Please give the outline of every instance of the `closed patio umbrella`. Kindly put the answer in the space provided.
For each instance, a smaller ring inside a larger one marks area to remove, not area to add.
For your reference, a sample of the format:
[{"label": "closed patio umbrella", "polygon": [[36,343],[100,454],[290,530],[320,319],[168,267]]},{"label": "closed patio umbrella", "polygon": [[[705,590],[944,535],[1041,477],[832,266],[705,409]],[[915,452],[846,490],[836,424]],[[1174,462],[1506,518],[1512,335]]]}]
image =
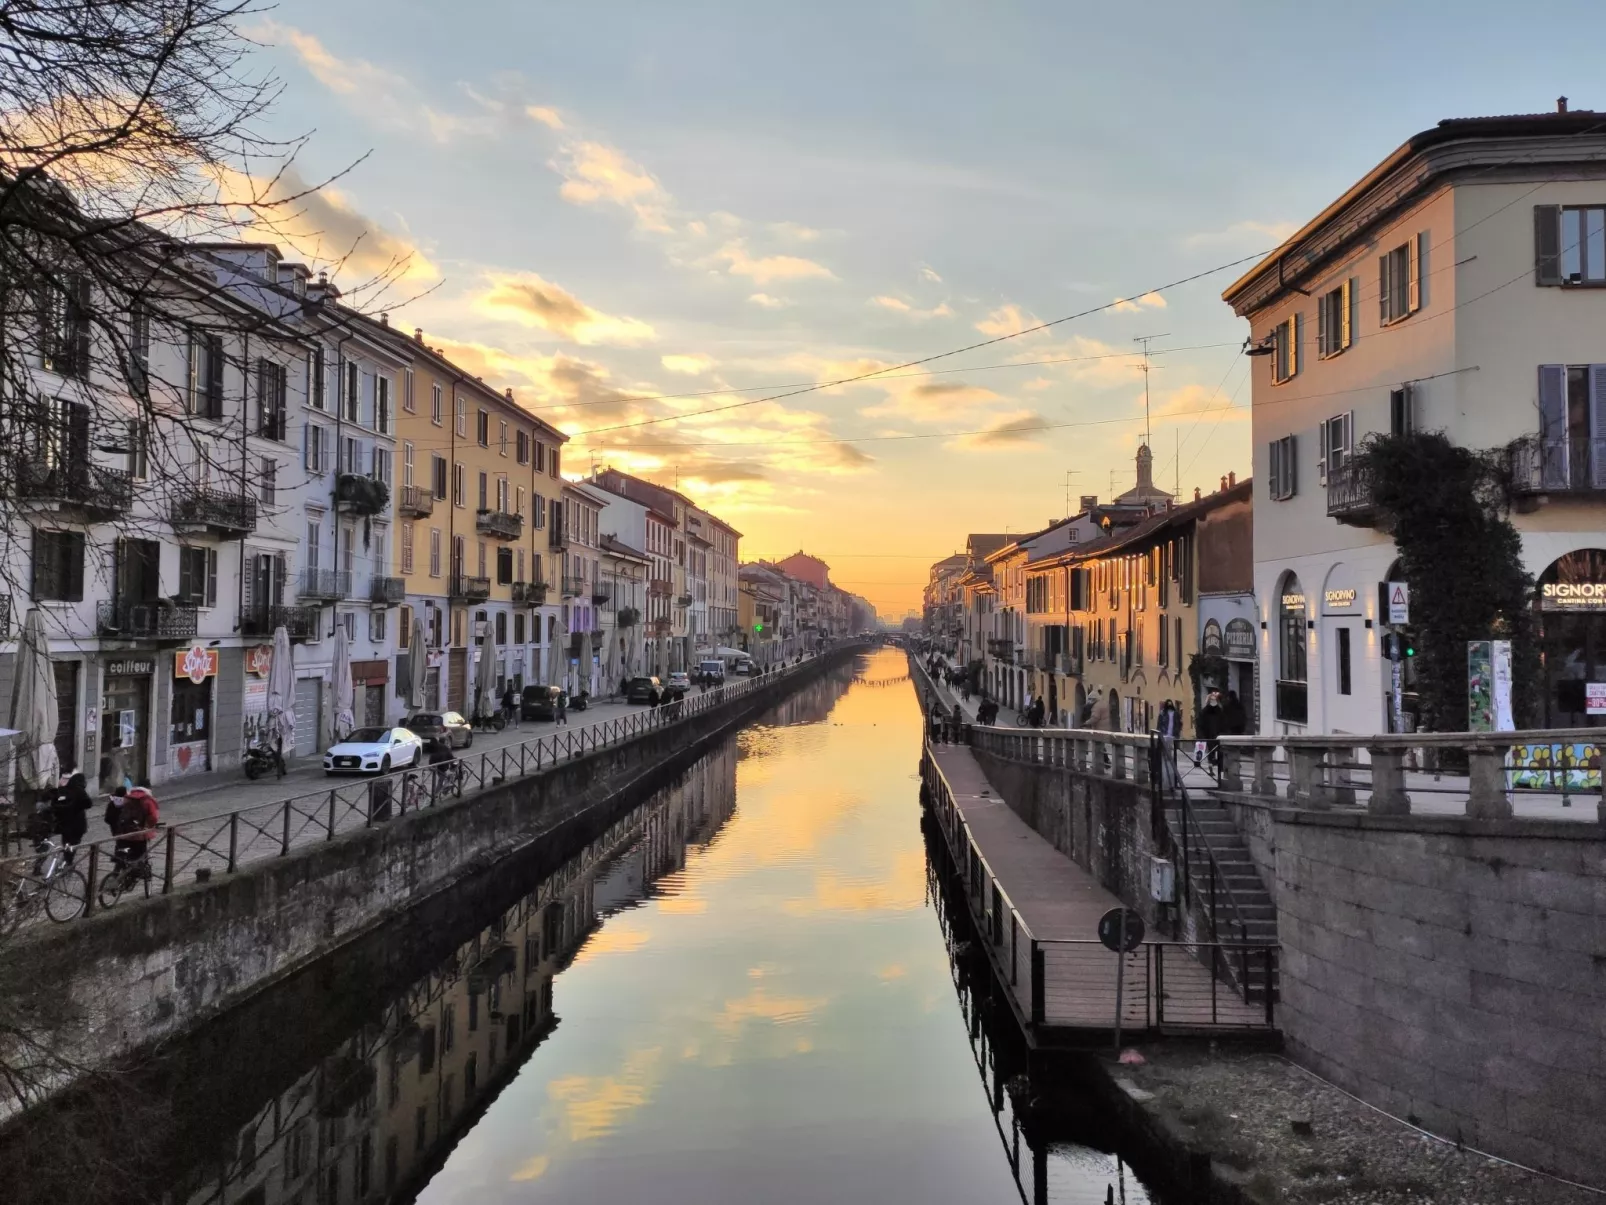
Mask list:
[{"label": "closed patio umbrella", "polygon": [[473,716],[477,718],[489,716],[496,710],[497,702],[493,695],[494,684],[493,680],[496,650],[493,624],[487,619],[478,658],[473,697]]},{"label": "closed patio umbrella", "polygon": [[423,622],[421,617],[414,617],[410,638],[408,663],[409,671],[409,682],[407,702],[410,711],[417,711],[425,707],[425,680],[427,673],[428,655],[425,643]]},{"label": "closed patio umbrella", "polygon": [[291,643],[286,628],[282,625],[276,628],[273,639],[273,652],[269,670],[267,705],[267,729],[269,736],[282,742],[282,748],[294,754],[296,719],[294,708],[294,667]]},{"label": "closed patio umbrella", "polygon": [[45,790],[58,787],[61,768],[55,742],[59,721],[55,679],[41,612],[36,608],[29,610],[19,637],[14,673],[11,726],[20,733],[16,743],[17,777],[20,786],[34,790]]},{"label": "closed patio umbrella", "polygon": [[336,623],[331,671],[334,689],[334,726],[333,737],[336,742],[344,739],[355,727],[354,704],[354,689],[348,639],[344,623]]}]

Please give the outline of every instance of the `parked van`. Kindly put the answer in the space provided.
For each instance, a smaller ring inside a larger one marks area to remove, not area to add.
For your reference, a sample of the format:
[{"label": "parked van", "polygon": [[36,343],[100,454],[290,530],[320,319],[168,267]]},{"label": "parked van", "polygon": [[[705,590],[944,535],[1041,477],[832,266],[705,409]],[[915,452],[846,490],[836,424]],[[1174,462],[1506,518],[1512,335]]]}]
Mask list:
[{"label": "parked van", "polygon": [[711,684],[723,683],[725,679],[725,664],[723,660],[715,658],[701,660],[697,666],[697,674],[705,681]]}]

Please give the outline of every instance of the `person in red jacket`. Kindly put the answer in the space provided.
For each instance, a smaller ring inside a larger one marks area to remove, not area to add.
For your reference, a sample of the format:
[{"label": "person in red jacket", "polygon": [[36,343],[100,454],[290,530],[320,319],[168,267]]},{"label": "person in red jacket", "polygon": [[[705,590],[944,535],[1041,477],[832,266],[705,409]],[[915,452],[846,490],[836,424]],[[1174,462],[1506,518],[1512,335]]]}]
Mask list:
[{"label": "person in red jacket", "polygon": [[117,841],[114,848],[114,862],[121,866],[135,864],[145,859],[149,843],[159,819],[159,811],[156,799],[147,788],[141,786],[130,789],[120,785],[114,789],[105,814],[105,821]]}]

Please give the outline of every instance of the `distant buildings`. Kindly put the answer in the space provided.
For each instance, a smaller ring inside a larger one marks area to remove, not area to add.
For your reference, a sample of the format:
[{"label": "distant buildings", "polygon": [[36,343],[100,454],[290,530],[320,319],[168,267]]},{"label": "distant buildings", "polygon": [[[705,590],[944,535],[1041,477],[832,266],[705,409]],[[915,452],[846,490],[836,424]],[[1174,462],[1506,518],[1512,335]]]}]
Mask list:
[{"label": "distant buildings", "polygon": [[739,566],[741,648],[762,665],[776,663],[798,654],[816,651],[827,643],[875,627],[875,610],[865,599],[842,590],[830,582],[828,564],[801,551],[778,562],[757,562]]}]

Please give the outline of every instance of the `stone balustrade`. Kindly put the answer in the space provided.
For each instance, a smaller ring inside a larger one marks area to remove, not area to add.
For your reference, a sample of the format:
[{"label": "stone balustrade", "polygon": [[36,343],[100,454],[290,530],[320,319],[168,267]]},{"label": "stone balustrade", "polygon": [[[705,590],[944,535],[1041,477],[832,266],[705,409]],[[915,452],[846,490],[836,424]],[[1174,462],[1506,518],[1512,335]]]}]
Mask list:
[{"label": "stone balustrade", "polygon": [[1110,732],[1099,730],[1044,728],[1040,729],[973,726],[970,730],[972,747],[1012,760],[1054,766],[1147,785],[1151,778],[1150,738],[1147,734]]}]

